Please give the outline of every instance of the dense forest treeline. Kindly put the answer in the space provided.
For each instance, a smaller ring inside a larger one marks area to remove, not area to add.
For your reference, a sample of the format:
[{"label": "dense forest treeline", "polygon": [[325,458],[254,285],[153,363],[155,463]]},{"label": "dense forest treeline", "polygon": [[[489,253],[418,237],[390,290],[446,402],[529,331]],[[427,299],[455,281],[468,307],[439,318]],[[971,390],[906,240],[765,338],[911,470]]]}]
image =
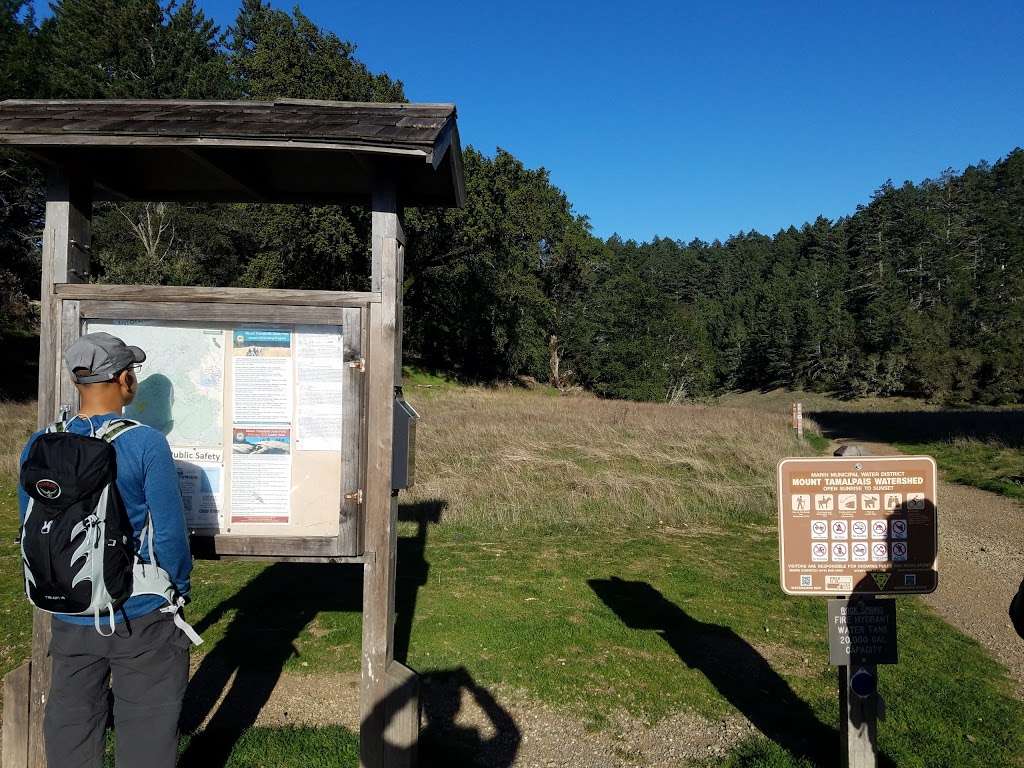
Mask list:
[{"label": "dense forest treeline", "polygon": [[[527,375],[558,384],[583,386],[605,396],[672,401],[738,388],[790,386],[847,394],[911,394],[945,402],[1024,402],[1024,151],[917,184],[884,184],[867,203],[837,222],[824,219],[768,235],[742,232],[720,243],[658,238],[646,243],[597,238],[543,169],[529,169],[507,151],[486,155],[469,146],[465,151],[467,205],[460,210],[407,210],[409,253],[406,269],[406,347],[408,360],[478,381]],[[24,0],[0,0],[0,98],[305,98],[374,101],[405,101],[403,84],[386,73],[373,73],[357,58],[355,45],[323,29],[300,12],[274,10],[259,0],[243,0],[231,28],[220,31],[193,0],[163,6],[155,0],[60,0],[41,23]],[[111,282],[348,289],[367,286],[369,218],[365,209],[330,206],[101,204],[94,213],[95,278]],[[32,298],[37,296],[44,179],[23,156],[5,151],[0,161],[0,329],[32,323]]]}]

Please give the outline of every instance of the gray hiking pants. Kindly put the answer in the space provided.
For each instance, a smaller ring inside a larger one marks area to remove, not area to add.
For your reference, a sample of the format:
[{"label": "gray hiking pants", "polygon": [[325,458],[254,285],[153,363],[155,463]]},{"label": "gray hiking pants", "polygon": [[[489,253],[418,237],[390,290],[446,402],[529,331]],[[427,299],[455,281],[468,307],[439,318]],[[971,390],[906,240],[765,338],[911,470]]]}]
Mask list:
[{"label": "gray hiking pants", "polygon": [[188,679],[188,638],[174,624],[171,616],[157,611],[118,625],[115,635],[104,638],[91,627],[53,620],[51,642],[52,682],[43,720],[47,763],[52,768],[98,768],[102,766],[108,708],[108,679],[113,693],[117,768],[173,768],[177,754],[179,714]]}]

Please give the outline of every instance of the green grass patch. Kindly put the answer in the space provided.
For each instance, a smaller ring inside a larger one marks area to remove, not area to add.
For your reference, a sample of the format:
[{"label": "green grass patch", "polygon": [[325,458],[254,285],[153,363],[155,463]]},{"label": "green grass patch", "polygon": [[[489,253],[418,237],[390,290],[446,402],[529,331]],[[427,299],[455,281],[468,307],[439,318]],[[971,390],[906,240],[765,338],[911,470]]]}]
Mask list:
[{"label": "green grass patch", "polygon": [[830,445],[830,440],[819,433],[812,431],[804,432],[804,438],[811,450],[817,454],[822,454],[826,452]]},{"label": "green grass patch", "polygon": [[1024,501],[1024,450],[1004,446],[997,441],[987,442],[971,439],[957,439],[946,441],[920,442],[900,442],[895,445],[903,452],[933,456],[948,480],[976,487]]},{"label": "green grass patch", "polygon": [[407,398],[411,396],[419,400],[431,400],[442,394],[467,386],[445,373],[431,371],[415,366],[403,366],[402,372],[403,388]]},{"label": "green grass patch", "polygon": [[[234,745],[226,763],[217,763],[227,768],[345,768],[358,766],[359,739],[358,735],[341,726],[318,727],[252,728],[245,730]],[[179,755],[184,755],[179,768],[198,768],[207,764],[191,750],[192,736],[184,735],[179,744]],[[104,763],[105,768],[115,768],[114,735],[109,734]]]}]

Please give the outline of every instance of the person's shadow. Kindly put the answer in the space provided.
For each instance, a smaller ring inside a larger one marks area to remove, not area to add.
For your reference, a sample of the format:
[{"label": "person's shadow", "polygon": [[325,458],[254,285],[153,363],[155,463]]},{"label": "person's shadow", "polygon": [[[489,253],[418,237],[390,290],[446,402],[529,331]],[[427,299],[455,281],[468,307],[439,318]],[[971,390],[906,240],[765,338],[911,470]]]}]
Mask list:
[{"label": "person's shadow", "polygon": [[[419,744],[410,749],[385,742],[385,765],[412,766],[419,764],[420,768],[508,768],[513,765],[522,739],[521,732],[512,716],[487,689],[477,684],[464,666],[452,669],[432,671],[396,688],[377,708],[385,713],[400,711],[412,696],[419,696],[421,711],[421,727]],[[477,708],[482,717],[468,714],[460,722],[456,722],[466,705]]]},{"label": "person's shadow", "polygon": [[[588,584],[605,604],[631,629],[657,631],[686,665],[703,673],[725,699],[744,715],[761,733],[794,755],[824,766],[838,764],[839,736],[837,730],[824,724],[757,650],[727,626],[703,622],[693,618],[646,582],[628,581],[613,577],[607,580],[589,579]],[[879,766],[892,766],[891,761],[879,754]]]}]

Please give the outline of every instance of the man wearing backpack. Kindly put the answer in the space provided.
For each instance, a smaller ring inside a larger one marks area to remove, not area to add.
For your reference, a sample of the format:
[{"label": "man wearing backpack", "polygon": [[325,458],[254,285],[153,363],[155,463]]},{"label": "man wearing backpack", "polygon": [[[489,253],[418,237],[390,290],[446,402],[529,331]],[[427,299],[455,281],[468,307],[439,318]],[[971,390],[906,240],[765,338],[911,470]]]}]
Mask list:
[{"label": "man wearing backpack", "polygon": [[179,713],[188,678],[189,643],[199,640],[178,613],[189,593],[192,562],[175,465],[165,436],[155,429],[122,419],[123,408],[133,400],[137,386],[136,372],[146,353],[107,333],[84,334],[65,351],[65,362],[80,394],[79,415],[33,434],[21,455],[22,473],[19,485],[26,591],[34,604],[53,613],[51,646],[52,680],[44,718],[45,751],[50,768],[100,768],[103,757],[109,685],[113,692],[117,767],[122,768],[170,768],[176,761]]}]

